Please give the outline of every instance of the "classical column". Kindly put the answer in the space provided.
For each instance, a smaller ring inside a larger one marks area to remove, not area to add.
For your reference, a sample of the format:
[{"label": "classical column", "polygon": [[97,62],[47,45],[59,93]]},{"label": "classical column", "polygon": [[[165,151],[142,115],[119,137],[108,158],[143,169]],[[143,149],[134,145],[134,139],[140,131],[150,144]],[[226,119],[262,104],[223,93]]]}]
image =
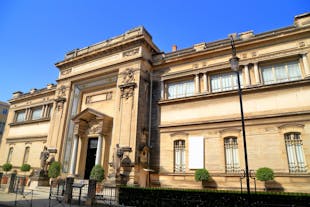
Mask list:
[{"label": "classical column", "polygon": [[76,163],[77,157],[78,145],[79,137],[78,135],[74,135],[73,146],[71,161],[70,166],[69,174],[71,175],[75,175]]},{"label": "classical column", "polygon": [[260,84],[260,80],[258,68],[258,63],[256,63],[258,62],[254,63],[254,72],[255,80],[255,84]]},{"label": "classical column", "polygon": [[244,65],[244,69],[245,79],[245,86],[249,86],[250,85],[250,81],[249,72],[248,65]]},{"label": "classical column", "polygon": [[304,67],[305,72],[305,76],[310,76],[310,70],[308,61],[307,56],[307,54],[302,54],[302,59]]},{"label": "classical column", "polygon": [[98,140],[96,155],[95,165],[97,165],[101,163],[102,146],[103,139],[103,135],[99,135]]},{"label": "classical column", "polygon": [[195,94],[196,94],[200,93],[199,82],[199,74],[196,74],[195,77]]},{"label": "classical column", "polygon": [[207,93],[208,91],[208,86],[207,77],[207,73],[203,73],[203,80],[204,92]]}]

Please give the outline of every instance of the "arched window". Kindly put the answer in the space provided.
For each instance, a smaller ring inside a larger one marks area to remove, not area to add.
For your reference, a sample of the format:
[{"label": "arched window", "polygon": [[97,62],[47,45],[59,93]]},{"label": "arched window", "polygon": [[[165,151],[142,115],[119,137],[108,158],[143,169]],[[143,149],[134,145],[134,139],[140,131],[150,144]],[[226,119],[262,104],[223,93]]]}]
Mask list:
[{"label": "arched window", "polygon": [[178,140],[174,141],[174,172],[185,172],[185,141],[183,140]]},{"label": "arched window", "polygon": [[299,132],[289,132],[284,135],[285,139],[286,148],[287,154],[288,159],[289,171],[295,173],[301,172],[305,172],[307,171],[302,144],[302,141],[301,136]]},{"label": "arched window", "polygon": [[240,171],[239,160],[238,146],[237,139],[236,137],[227,137],[225,138],[224,139],[225,160],[225,165],[226,173],[237,173]]},{"label": "arched window", "polygon": [[13,147],[11,147],[10,146],[8,155],[7,159],[7,163],[11,163],[12,159],[13,151]]},{"label": "arched window", "polygon": [[30,147],[26,147],[25,149],[23,161],[23,164],[28,164],[29,155],[30,149]]}]

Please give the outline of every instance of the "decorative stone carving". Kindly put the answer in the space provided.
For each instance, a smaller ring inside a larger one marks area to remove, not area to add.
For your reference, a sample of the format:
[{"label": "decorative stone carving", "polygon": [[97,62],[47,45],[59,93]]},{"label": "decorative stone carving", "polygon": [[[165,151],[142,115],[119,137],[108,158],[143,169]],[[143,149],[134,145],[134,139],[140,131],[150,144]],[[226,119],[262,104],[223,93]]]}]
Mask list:
[{"label": "decorative stone carving", "polygon": [[72,69],[70,68],[68,69],[66,69],[61,71],[61,75],[66,75],[71,73],[72,71]]},{"label": "decorative stone carving", "polygon": [[125,98],[127,99],[132,96],[133,96],[134,92],[134,88],[136,87],[136,83],[127,83],[129,84],[121,85],[119,87],[121,91],[121,98]]},{"label": "decorative stone carving", "polygon": [[62,98],[66,96],[66,86],[62,85],[61,85],[57,91],[57,94],[58,98]]},{"label": "decorative stone carving", "polygon": [[60,97],[55,100],[56,101],[56,105],[57,111],[61,111],[63,109],[64,103],[66,100],[66,98],[62,98]]},{"label": "decorative stone carving", "polygon": [[256,57],[257,56],[257,52],[252,52],[252,57]]},{"label": "decorative stone carving", "polygon": [[104,93],[100,94],[92,95],[86,97],[86,104],[90,104],[91,103],[103,101],[110,100],[112,99],[112,93],[111,91],[109,92]]},{"label": "decorative stone carving", "polygon": [[123,52],[123,57],[127,57],[135,55],[139,53],[139,48],[135,48],[135,49]]},{"label": "decorative stone carving", "polygon": [[101,122],[93,121],[89,123],[89,134],[100,134],[102,133],[102,129],[103,125],[102,120]]},{"label": "decorative stone carving", "polygon": [[301,41],[303,42],[299,42],[299,47],[305,47],[305,42]]},{"label": "decorative stone carving", "polygon": [[129,68],[121,74],[123,74],[123,77],[122,84],[126,84],[131,83],[135,81],[134,78],[134,70]]}]

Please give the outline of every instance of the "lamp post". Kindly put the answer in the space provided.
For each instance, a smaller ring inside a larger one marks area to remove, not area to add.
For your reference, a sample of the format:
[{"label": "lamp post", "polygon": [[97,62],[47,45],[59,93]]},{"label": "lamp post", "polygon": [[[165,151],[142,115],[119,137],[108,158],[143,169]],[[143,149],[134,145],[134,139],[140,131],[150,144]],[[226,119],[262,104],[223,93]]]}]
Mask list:
[{"label": "lamp post", "polygon": [[248,199],[250,199],[250,187],[249,174],[248,161],[247,152],[246,137],[244,119],[243,107],[242,96],[242,92],[240,84],[239,69],[239,59],[236,55],[236,49],[235,49],[233,36],[230,36],[231,40],[232,54],[232,58],[228,61],[230,61],[231,69],[236,73],[237,77],[238,90],[240,107],[241,117],[242,126],[243,140],[244,151],[245,165],[245,175],[246,179],[247,191]]}]

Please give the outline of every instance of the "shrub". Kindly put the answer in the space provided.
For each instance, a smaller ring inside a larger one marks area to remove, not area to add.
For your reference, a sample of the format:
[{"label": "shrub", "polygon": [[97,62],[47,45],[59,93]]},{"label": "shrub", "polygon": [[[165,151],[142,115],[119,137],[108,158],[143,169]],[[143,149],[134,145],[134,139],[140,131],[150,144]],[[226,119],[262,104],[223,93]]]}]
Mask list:
[{"label": "shrub", "polygon": [[53,162],[50,166],[48,170],[48,177],[52,178],[56,178],[60,175],[61,165],[59,162],[55,161],[56,162]]},{"label": "shrub", "polygon": [[13,165],[9,163],[5,163],[5,165],[4,163],[2,167],[3,171],[5,171],[6,173],[11,170],[13,166],[11,166]]},{"label": "shrub", "polygon": [[274,173],[272,169],[265,167],[261,168],[259,168],[256,172],[256,178],[261,181],[266,181],[273,180],[274,178]]},{"label": "shrub", "polygon": [[208,171],[205,169],[197,169],[195,172],[195,180],[198,181],[206,181],[208,180],[210,176]]},{"label": "shrub", "polygon": [[20,168],[21,171],[26,172],[30,170],[31,168],[32,167],[28,164],[23,164]]},{"label": "shrub", "polygon": [[90,174],[90,178],[96,180],[97,182],[101,182],[104,178],[104,170],[102,166],[100,165],[95,165],[92,169]]}]

